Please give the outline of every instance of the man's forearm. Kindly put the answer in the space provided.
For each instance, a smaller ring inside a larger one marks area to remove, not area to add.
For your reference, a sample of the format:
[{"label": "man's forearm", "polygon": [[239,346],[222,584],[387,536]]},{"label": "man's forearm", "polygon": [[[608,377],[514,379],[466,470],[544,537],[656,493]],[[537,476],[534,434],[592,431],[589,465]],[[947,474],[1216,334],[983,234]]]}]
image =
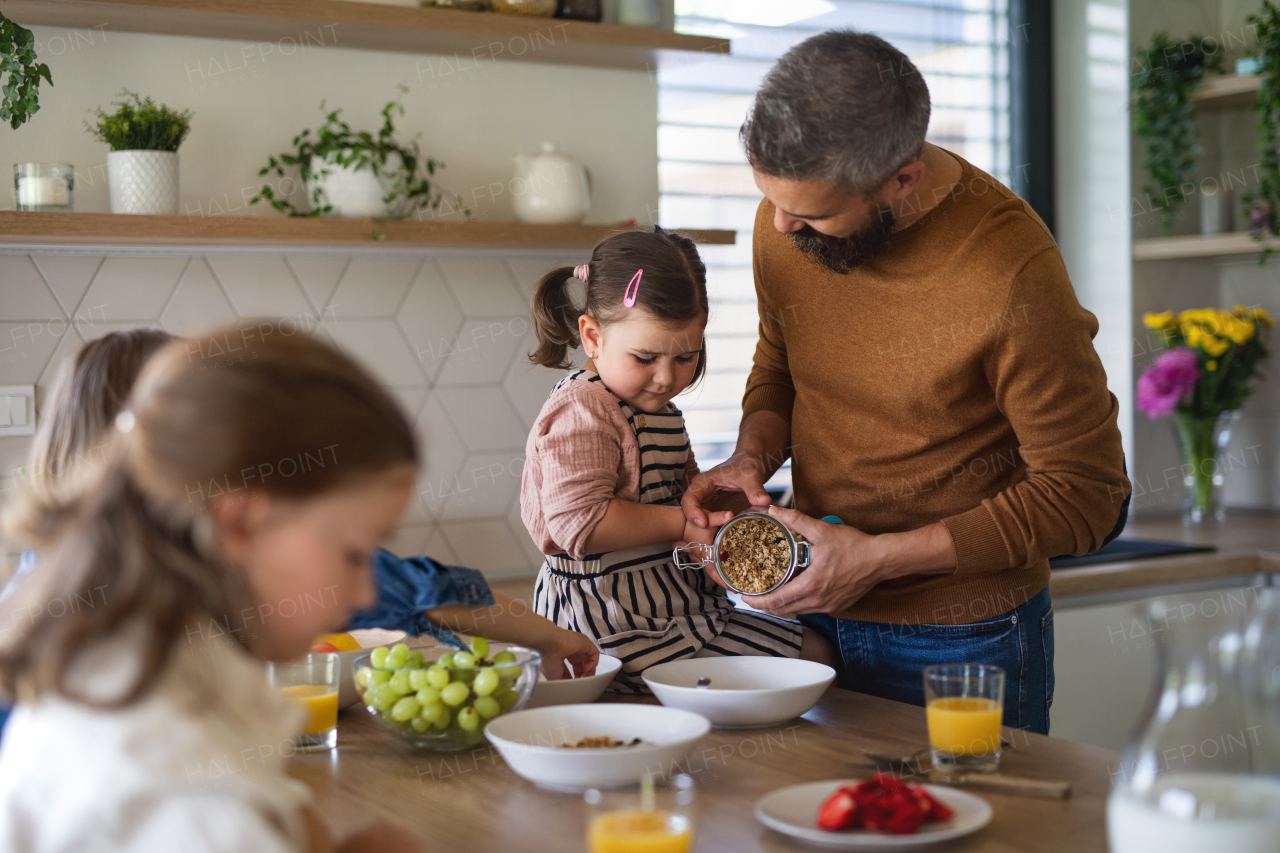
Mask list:
[{"label": "man's forearm", "polygon": [[734,456],[745,458],[759,467],[762,482],[767,481],[781,466],[790,454],[790,423],[775,412],[761,409],[747,414],[742,420]]}]

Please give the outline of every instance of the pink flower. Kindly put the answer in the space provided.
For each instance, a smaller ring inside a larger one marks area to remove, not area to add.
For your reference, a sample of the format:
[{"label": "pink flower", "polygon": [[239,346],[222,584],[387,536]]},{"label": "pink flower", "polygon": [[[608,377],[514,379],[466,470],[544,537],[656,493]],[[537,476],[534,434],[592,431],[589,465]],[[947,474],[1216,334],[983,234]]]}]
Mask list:
[{"label": "pink flower", "polygon": [[1152,419],[1169,416],[1178,403],[1193,392],[1200,373],[1197,355],[1193,351],[1179,347],[1163,354],[1140,377],[1137,388],[1137,406]]}]

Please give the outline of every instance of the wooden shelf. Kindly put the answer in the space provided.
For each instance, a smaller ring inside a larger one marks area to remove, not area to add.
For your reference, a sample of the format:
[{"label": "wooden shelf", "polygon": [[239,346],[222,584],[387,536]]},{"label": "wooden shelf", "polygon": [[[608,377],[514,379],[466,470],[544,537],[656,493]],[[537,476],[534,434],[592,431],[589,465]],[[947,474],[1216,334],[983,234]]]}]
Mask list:
[{"label": "wooden shelf", "polygon": [[1273,239],[1263,242],[1254,240],[1247,231],[1221,234],[1181,236],[1140,239],[1133,241],[1133,261],[1143,261],[1222,257],[1240,255],[1259,254],[1267,247],[1280,248],[1280,242]]},{"label": "wooden shelf", "polygon": [[1260,85],[1260,77],[1256,73],[1247,75],[1229,75],[1205,79],[1189,96],[1189,100],[1200,110],[1212,110],[1247,109],[1254,105]]},{"label": "wooden shelf", "polygon": [[284,46],[291,42],[305,47],[328,46],[450,56],[460,63],[508,60],[633,69],[654,69],[671,63],[688,63],[699,53],[729,53],[730,40],[680,34],[665,30],[431,8],[414,8],[341,0],[5,0],[4,14],[19,24],[82,28],[103,28],[115,31],[231,39]]},{"label": "wooden shelf", "polygon": [[[285,246],[373,246],[395,244],[400,247],[589,248],[611,233],[635,227],[627,225],[535,225],[518,223],[480,222],[456,223],[413,221],[378,222],[368,219],[215,216],[209,217],[126,215],[99,213],[0,211],[0,243],[148,245]],[[733,245],[737,239],[735,230],[681,230],[702,244]]]}]

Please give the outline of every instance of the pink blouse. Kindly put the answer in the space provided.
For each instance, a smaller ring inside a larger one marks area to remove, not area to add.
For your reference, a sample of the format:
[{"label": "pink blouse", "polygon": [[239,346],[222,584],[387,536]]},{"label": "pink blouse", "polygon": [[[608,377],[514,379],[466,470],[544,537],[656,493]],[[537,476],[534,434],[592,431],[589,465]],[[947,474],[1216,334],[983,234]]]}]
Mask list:
[{"label": "pink blouse", "polygon": [[[606,513],[610,500],[618,498],[635,502],[639,500],[640,456],[635,434],[620,406],[620,401],[600,382],[573,381],[564,383],[545,403],[527,441],[520,500],[521,516],[533,540],[544,554],[567,554],[574,559],[583,559],[587,539]],[[682,481],[685,486],[697,472],[697,466],[691,450]]]}]

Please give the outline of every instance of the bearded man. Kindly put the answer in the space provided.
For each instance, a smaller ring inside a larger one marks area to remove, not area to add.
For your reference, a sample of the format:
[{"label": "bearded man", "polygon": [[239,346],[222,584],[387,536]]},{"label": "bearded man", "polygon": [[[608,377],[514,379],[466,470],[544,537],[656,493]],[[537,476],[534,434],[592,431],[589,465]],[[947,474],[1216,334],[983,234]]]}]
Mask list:
[{"label": "bearded man", "polygon": [[[1078,302],[1052,235],[1030,207],[996,179],[925,139],[930,113],[929,89],[908,57],[877,36],[839,29],[816,36],[790,50],[766,77],[740,135],[763,196],[755,224],[753,261],[760,325],[736,451],[726,462],[696,477],[682,500],[687,516],[705,526],[704,505],[769,505],[763,484],[790,455],[796,509],[771,508],[773,515],[809,539],[815,556],[811,567],[774,593],[745,599],[756,608],[800,618],[825,633],[841,653],[843,687],[923,705],[921,668],[934,663],[988,663],[1006,670],[1004,724],[1047,734],[1053,689],[1053,640],[1048,557],[1095,551],[1110,537],[1129,491],[1117,421],[1118,407],[1092,343],[1098,323]],[[844,524],[816,520],[836,515]]]}]

